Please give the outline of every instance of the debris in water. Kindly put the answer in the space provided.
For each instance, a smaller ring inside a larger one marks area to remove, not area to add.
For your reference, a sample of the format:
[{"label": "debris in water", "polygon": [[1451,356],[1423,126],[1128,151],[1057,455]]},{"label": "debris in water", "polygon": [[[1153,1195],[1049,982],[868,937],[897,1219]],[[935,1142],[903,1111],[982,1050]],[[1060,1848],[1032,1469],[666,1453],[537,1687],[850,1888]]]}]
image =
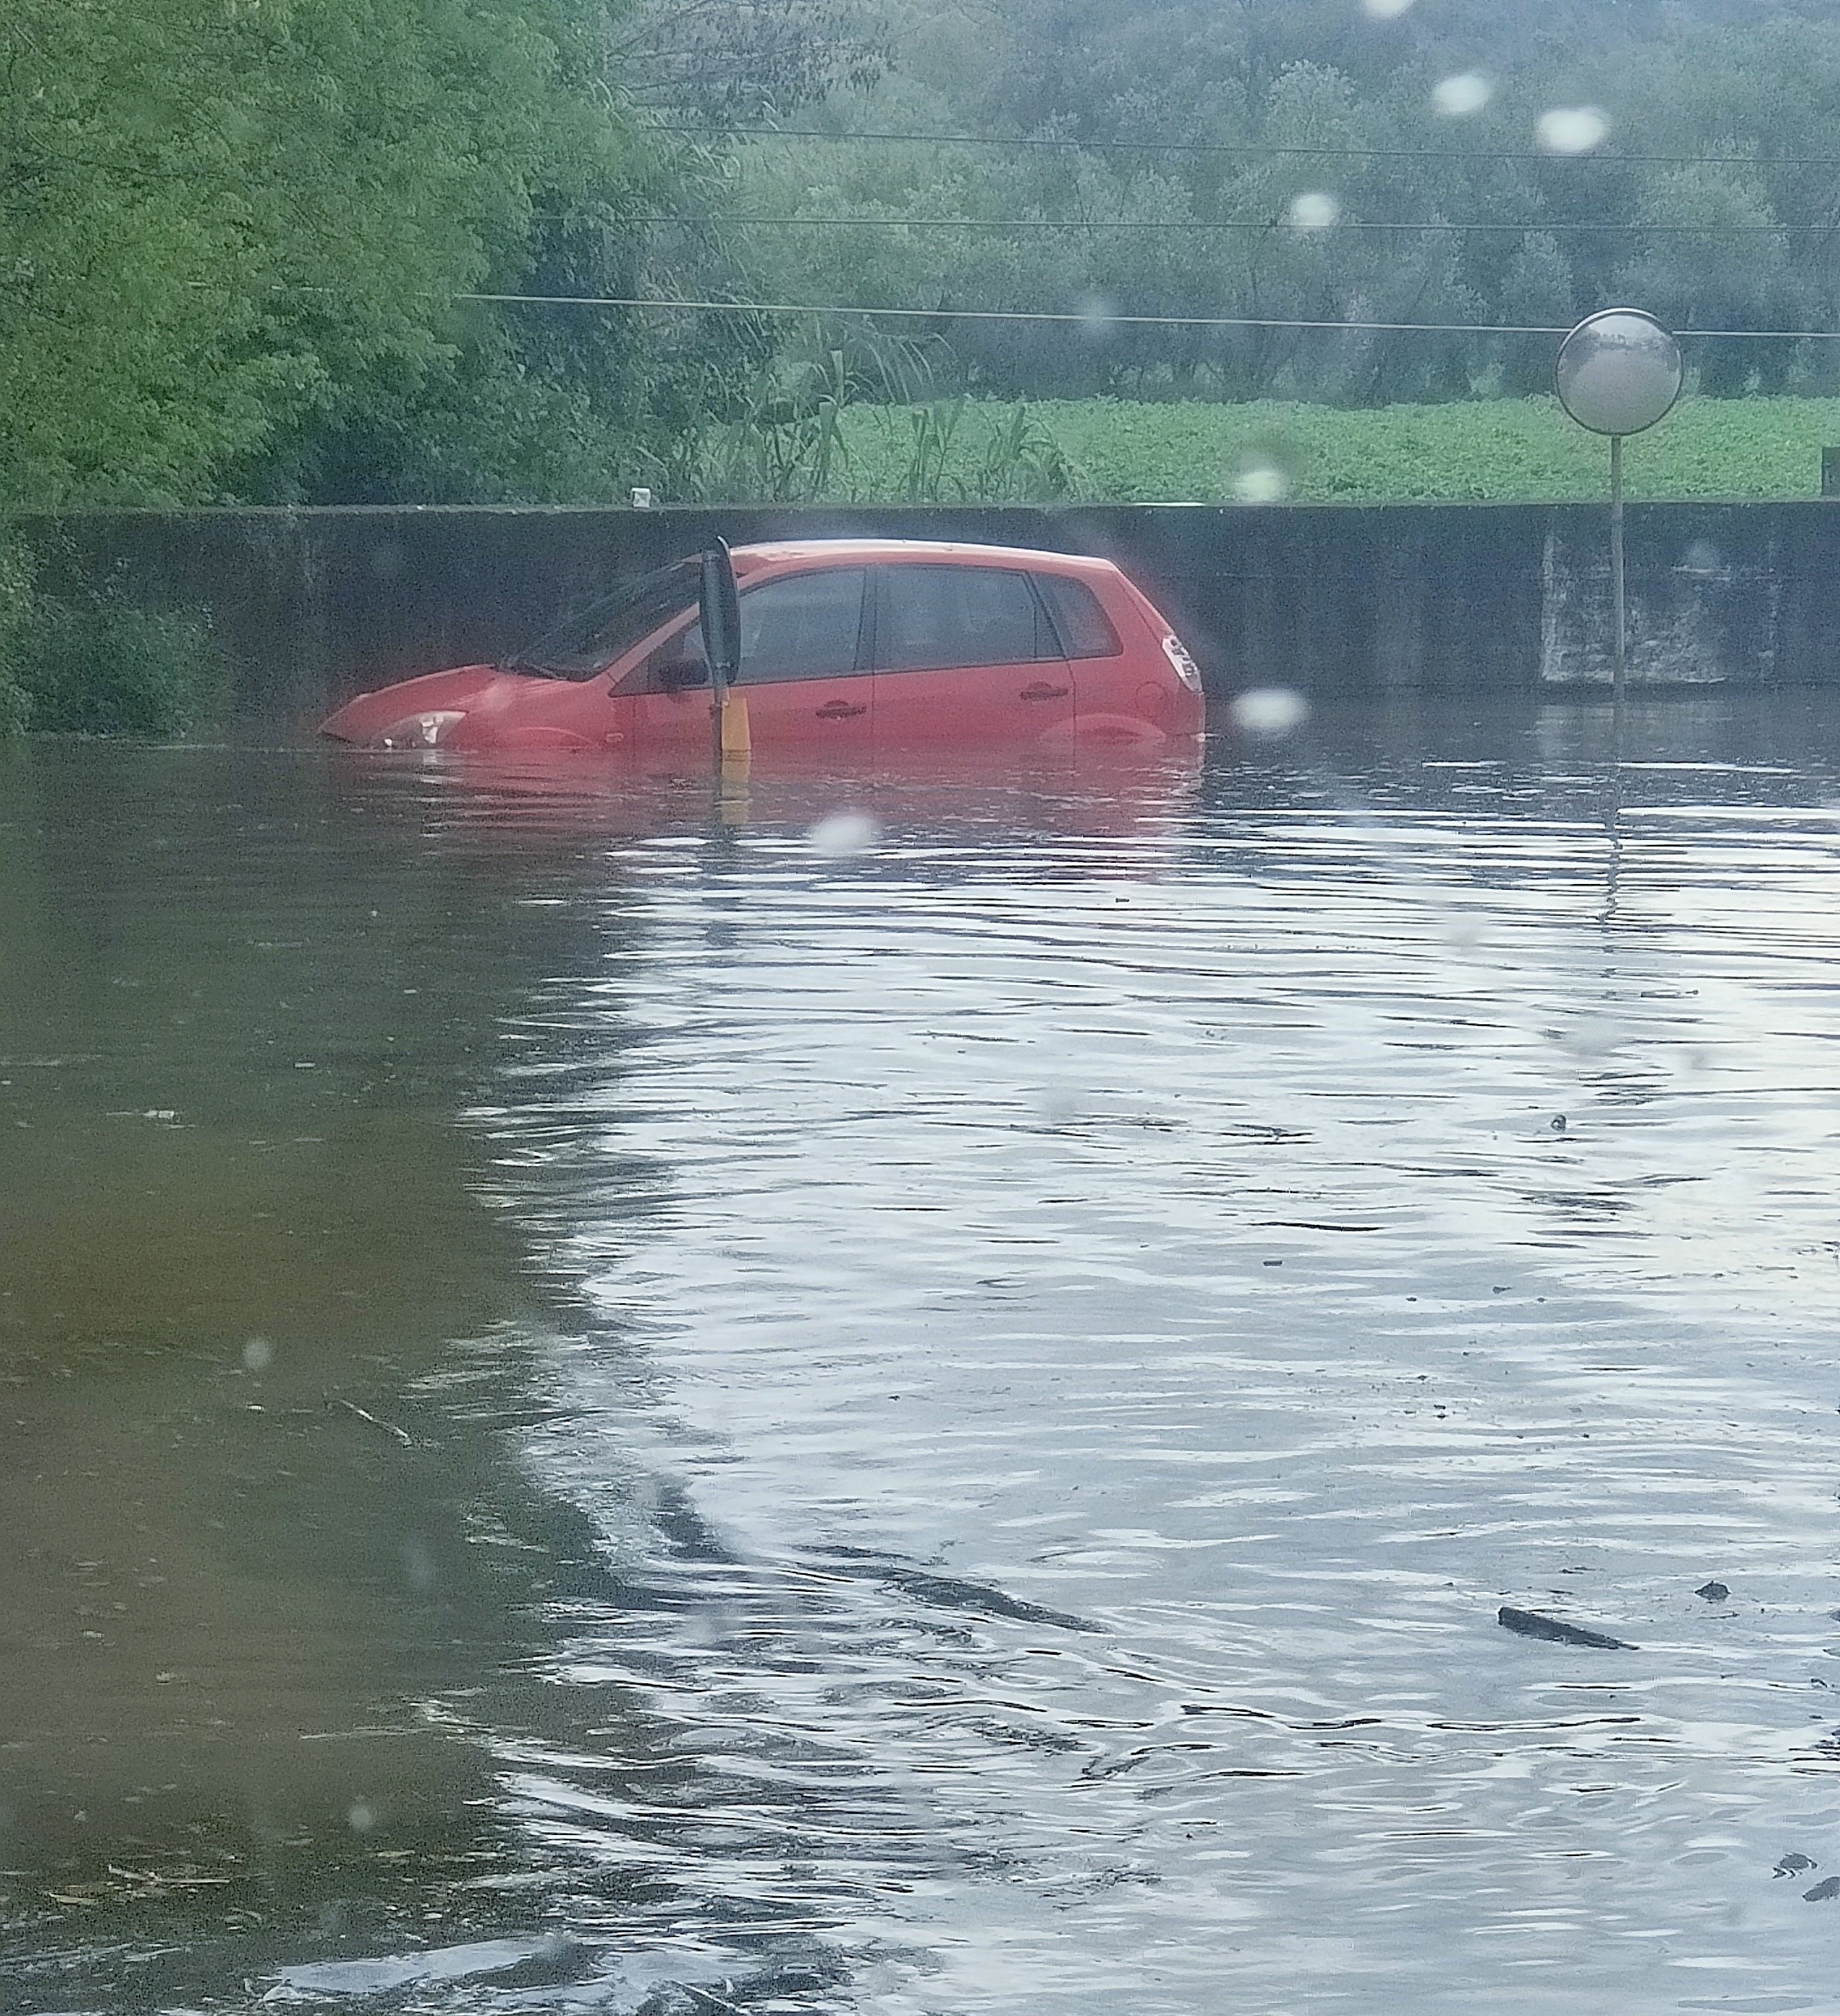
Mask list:
[{"label": "debris in water", "polygon": [[1699,1587],[1695,1593],[1699,1598],[1711,1603],[1722,1603],[1729,1600],[1731,1592],[1727,1585],[1714,1579]]},{"label": "debris in water", "polygon": [[396,1439],[405,1448],[414,1448],[414,1439],[407,1430],[395,1424],[383,1420],[348,1400],[335,1396],[329,1401],[329,1404],[342,1408],[366,1422]]},{"label": "debris in water", "polygon": [[410,1954],[296,1965],[277,1970],[273,1978],[284,1992],[265,1999],[289,2001],[299,1995],[367,1997],[440,1982],[462,1980],[530,1968],[533,1965],[567,1965],[582,1952],[573,1942],[555,1938],[535,1940],[493,1940]]},{"label": "debris in water", "polygon": [[1537,1613],[1504,1605],[1498,1610],[1498,1622],[1505,1628],[1521,1635],[1571,1645],[1599,1649],[1634,1650],[1635,1646],[1609,1635]]}]

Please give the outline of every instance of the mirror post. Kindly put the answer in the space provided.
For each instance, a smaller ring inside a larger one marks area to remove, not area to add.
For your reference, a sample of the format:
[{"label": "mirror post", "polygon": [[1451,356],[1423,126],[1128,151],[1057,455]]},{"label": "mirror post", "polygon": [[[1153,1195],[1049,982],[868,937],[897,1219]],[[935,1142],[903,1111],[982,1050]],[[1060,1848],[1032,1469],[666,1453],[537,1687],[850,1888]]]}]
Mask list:
[{"label": "mirror post", "polygon": [[1623,447],[1625,438],[1654,426],[1672,409],[1683,387],[1683,368],[1678,342],[1653,317],[1639,310],[1613,307],[1586,317],[1566,334],[1555,361],[1555,388],[1562,408],[1572,420],[1592,432],[1608,436],[1611,445],[1611,580],[1613,622],[1613,693],[1615,726],[1619,749],[1627,679],[1627,619],[1624,547]]},{"label": "mirror post", "polygon": [[1619,726],[1624,707],[1626,687],[1627,634],[1625,568],[1622,448],[1624,436],[1616,433],[1611,435],[1611,569],[1614,618],[1613,710]]}]

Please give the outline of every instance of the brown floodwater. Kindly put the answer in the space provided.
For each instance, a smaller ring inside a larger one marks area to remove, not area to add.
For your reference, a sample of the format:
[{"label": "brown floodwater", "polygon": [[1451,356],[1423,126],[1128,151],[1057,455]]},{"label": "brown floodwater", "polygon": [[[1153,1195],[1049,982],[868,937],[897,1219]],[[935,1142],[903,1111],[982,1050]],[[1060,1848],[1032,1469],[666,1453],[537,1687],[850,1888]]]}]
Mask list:
[{"label": "brown floodwater", "polygon": [[[1840,704],[1807,695],[1644,701],[1613,771],[1604,709],[1446,705],[1325,715],[1287,742],[1214,747],[1205,771],[752,781],[729,793],[289,745],[157,749],[47,741],[0,753],[0,2009],[513,2011],[1243,2012],[1826,2010],[1840,1917]],[[1615,1651],[1504,1631],[1504,1603],[1625,1640]]]}]

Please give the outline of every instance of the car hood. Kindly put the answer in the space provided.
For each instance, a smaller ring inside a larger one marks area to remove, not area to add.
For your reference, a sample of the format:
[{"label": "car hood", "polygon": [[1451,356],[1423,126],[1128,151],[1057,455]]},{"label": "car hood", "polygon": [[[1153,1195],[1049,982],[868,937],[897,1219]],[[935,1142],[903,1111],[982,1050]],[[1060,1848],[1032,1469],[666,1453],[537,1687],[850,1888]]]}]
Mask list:
[{"label": "car hood", "polygon": [[346,742],[368,743],[405,718],[435,710],[496,711],[516,693],[542,683],[484,664],[457,667],[417,677],[377,690],[359,694],[338,709],[321,724],[320,733]]}]

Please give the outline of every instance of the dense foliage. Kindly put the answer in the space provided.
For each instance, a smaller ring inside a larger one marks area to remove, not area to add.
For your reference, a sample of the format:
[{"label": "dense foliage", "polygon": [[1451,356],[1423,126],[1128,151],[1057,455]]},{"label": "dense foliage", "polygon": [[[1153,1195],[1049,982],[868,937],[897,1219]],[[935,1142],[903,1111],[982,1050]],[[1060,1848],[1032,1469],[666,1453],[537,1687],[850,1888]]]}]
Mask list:
[{"label": "dense foliage", "polygon": [[[716,169],[706,151],[639,143],[611,70],[613,38],[626,11],[610,0],[7,0],[0,12],[0,514],[98,504],[603,497],[671,465],[754,338],[744,326],[670,331],[630,316],[500,307],[466,299],[478,294],[615,294],[701,280],[687,254],[678,272],[641,273],[626,218],[666,186],[692,205]],[[39,670],[95,630],[90,612],[32,609],[20,546],[0,530],[0,721],[16,726],[24,710],[29,645]],[[144,698],[161,720],[177,718],[164,674],[147,673]],[[68,715],[39,677],[34,718]],[[160,656],[150,633],[126,657],[146,669]]]},{"label": "dense foliage", "polygon": [[542,327],[469,311],[454,295],[543,285],[599,287],[599,239],[643,175],[605,97],[597,63],[600,7],[575,0],[7,0],[0,36],[0,491],[15,504],[188,501],[230,493],[261,497],[581,492],[608,435],[644,430],[648,380],[628,369],[607,322],[592,325],[599,353],[557,345]]},{"label": "dense foliage", "polygon": [[47,603],[22,630],[11,653],[10,679],[23,705],[23,725],[51,732],[170,739],[216,723],[228,700],[228,669],[205,620],[195,615],[148,609],[119,595],[98,591],[74,602]]},{"label": "dense foliage", "polygon": [[[940,321],[973,386],[1002,393],[1298,397],[1362,405],[1534,389],[1549,382],[1552,341],[1380,332],[1147,329],[1108,321],[1107,312],[1318,321],[1564,326],[1594,307],[1630,298],[1681,326],[1740,330],[1834,328],[1840,321],[1840,227],[1831,137],[1840,119],[1840,21],[1832,7],[1718,0],[1426,0],[1383,21],[1350,0],[919,0],[879,85],[798,122],[843,138],[758,140],[745,153],[745,213],[804,222],[736,228],[753,277],[772,299],[1086,313],[1067,326]],[[1696,341],[1698,388],[1716,393],[1840,387],[1840,343]],[[1580,155],[1541,152],[1543,114],[1590,107],[1608,124],[1602,144]],[[861,135],[938,131],[1070,144],[960,148]],[[902,220],[971,219],[974,229]]]}]

